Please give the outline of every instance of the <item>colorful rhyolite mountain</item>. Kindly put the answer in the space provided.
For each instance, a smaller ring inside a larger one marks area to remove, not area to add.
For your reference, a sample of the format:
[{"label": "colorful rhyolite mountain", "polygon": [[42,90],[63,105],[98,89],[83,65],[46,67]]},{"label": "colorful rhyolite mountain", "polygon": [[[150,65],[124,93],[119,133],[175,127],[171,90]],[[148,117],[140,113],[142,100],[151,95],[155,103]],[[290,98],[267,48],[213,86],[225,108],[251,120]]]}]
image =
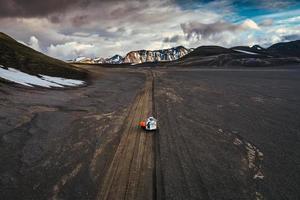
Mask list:
[{"label": "colorful rhyolite mountain", "polygon": [[130,63],[135,64],[147,62],[156,62],[171,61],[176,60],[182,57],[192,51],[192,49],[186,49],[186,48],[182,46],[177,46],[179,47],[174,47],[169,49],[155,50],[142,50],[132,51],[128,53],[125,57],[119,56],[121,55],[116,55],[110,58],[105,59],[103,58],[95,58],[79,57],[74,60],[74,62],[87,63],[104,63],[115,64]]}]

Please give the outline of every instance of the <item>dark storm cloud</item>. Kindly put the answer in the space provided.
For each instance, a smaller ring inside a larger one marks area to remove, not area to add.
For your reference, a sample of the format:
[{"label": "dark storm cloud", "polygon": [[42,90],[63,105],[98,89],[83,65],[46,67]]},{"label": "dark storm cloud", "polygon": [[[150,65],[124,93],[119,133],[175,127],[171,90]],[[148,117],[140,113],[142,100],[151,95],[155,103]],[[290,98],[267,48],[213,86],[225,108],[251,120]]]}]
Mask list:
[{"label": "dark storm cloud", "polygon": [[175,35],[171,37],[165,37],[163,40],[164,43],[176,43],[180,40],[180,36],[179,35]]},{"label": "dark storm cloud", "polygon": [[[248,27],[252,25],[252,21],[248,21],[248,23],[239,24],[233,24],[228,22],[222,21],[218,21],[213,23],[207,24],[196,22],[185,23],[181,24],[181,28],[186,35],[188,39],[192,37],[192,36],[196,36],[199,39],[204,39],[208,38],[212,35],[215,35],[226,31],[231,32],[241,31],[252,27]],[[250,25],[249,22],[251,23]],[[254,26],[256,25],[255,23]]]},{"label": "dark storm cloud", "polygon": [[56,15],[54,16],[50,16],[49,19],[51,22],[57,24],[55,23],[60,23],[62,19],[61,18],[60,16]]},{"label": "dark storm cloud", "polygon": [[[116,16],[125,15],[140,7],[136,4],[132,4],[130,1],[114,0],[43,0],[0,0],[0,17],[45,17],[49,17],[52,22],[56,23],[60,21],[59,17],[52,16],[53,14],[64,15],[70,11],[78,9],[82,10],[89,7],[105,7],[106,5],[110,5],[120,3],[122,3],[123,6],[111,11],[111,17]],[[140,1],[138,0],[134,2],[141,2],[147,6],[147,1]]]},{"label": "dark storm cloud", "polygon": [[96,0],[53,0],[49,1],[33,0],[0,0],[0,17],[29,17],[46,16],[55,13],[63,12],[67,10],[75,7],[79,7],[84,8]]},{"label": "dark storm cloud", "polygon": [[[91,28],[99,27],[103,28],[114,27],[119,27],[125,24],[132,26],[139,24],[143,25],[156,24],[166,20],[173,13],[161,12],[162,8],[166,10],[170,4],[174,9],[173,0],[154,1],[148,0],[125,0],[127,1],[119,0],[50,0],[52,1],[30,0],[25,1],[17,0],[0,0],[0,19],[9,18],[16,18],[31,19],[29,18],[42,19],[46,18],[50,22],[57,25],[71,28],[70,25],[76,28],[80,28],[76,31],[90,31]],[[151,10],[153,7],[158,9]]]},{"label": "dark storm cloud", "polygon": [[[282,39],[283,33],[287,35],[298,34],[299,31],[283,27],[277,33],[278,27],[274,28],[278,20],[273,15],[256,19],[257,24],[250,19],[256,14],[251,13],[245,17],[244,13],[249,12],[249,9],[242,9],[250,3],[243,4],[245,0],[228,0],[198,1],[198,5],[187,3],[191,0],[184,1],[168,0],[44,0],[0,0],[0,30],[29,45],[53,57],[64,59],[69,59],[78,56],[100,56],[107,57],[116,54],[124,54],[130,51],[140,49],[154,49],[167,48],[177,45],[184,45],[188,47],[210,44],[233,46],[257,43],[257,35],[252,34],[252,30],[245,34],[241,32],[253,29],[258,30],[262,29],[271,32],[263,39],[272,41]],[[253,0],[254,4],[258,6],[259,0]],[[184,4],[189,5],[185,9]],[[276,6],[284,4],[277,3]],[[264,12],[258,14],[264,15]]]},{"label": "dark storm cloud", "polygon": [[71,19],[72,23],[72,25],[78,27],[76,26],[81,26],[89,23],[89,16],[87,15],[79,15],[81,16],[76,16]]},{"label": "dark storm cloud", "polygon": [[[103,4],[119,2],[125,2],[121,0],[43,0],[0,0],[0,17],[39,17],[50,16],[53,14],[63,14],[68,11],[74,9],[78,8],[83,9],[89,6],[99,5]],[[176,4],[183,8],[194,9],[197,4],[201,4],[216,3],[222,6],[226,2],[230,4],[234,5],[238,7],[244,7],[253,6],[259,8],[267,9],[280,8],[284,8],[288,6],[294,5],[298,2],[295,0],[269,0],[267,1],[255,0],[194,0],[184,1],[178,0],[167,0],[163,1],[167,4],[171,1]],[[117,16],[127,14],[135,9],[131,3],[131,7],[121,7],[112,11],[111,14],[113,16]],[[58,18],[52,17],[52,22],[58,22]],[[147,5],[147,1],[143,1],[137,0],[143,3],[146,8]],[[129,0],[125,4],[130,4]],[[140,7],[137,4],[136,8]]]}]

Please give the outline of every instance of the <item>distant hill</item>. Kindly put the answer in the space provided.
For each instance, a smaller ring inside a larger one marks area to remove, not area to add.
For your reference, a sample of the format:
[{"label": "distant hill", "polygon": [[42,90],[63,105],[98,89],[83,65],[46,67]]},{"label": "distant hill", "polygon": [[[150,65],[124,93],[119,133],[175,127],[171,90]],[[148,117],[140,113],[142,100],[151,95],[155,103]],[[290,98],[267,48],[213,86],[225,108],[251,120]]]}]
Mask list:
[{"label": "distant hill", "polygon": [[230,48],[232,50],[236,52],[246,53],[254,55],[267,55],[272,56],[272,54],[271,54],[267,51],[268,50],[258,45],[255,45],[251,47],[247,46],[238,46]]},{"label": "distant hill", "polygon": [[300,63],[300,41],[292,41],[294,42],[281,43],[275,44],[268,48],[264,48],[258,45],[255,45],[251,47],[245,46],[238,46],[230,48],[226,48],[218,46],[200,46],[190,53],[175,61],[169,63],[161,64],[166,67],[170,66],[191,66],[204,67],[241,66],[253,67],[272,66],[298,64]]},{"label": "distant hill", "polygon": [[226,54],[233,53],[233,51],[229,49],[223,47],[217,46],[201,46],[197,48],[196,48],[191,52],[185,56],[184,56],[185,58],[192,57],[196,57],[194,56],[200,57],[213,56],[221,54]]},{"label": "distant hill", "polygon": [[278,43],[271,46],[267,49],[267,51],[278,56],[291,56],[300,57],[300,40],[295,40],[297,41],[286,42]]},{"label": "distant hill", "polygon": [[40,74],[70,78],[78,78],[82,79],[87,77],[87,74],[82,70],[77,69],[69,64],[59,60],[52,58],[32,49],[29,47],[18,42],[9,36],[5,34],[0,32],[0,65],[7,67],[12,67],[20,70],[27,73],[35,75]]}]

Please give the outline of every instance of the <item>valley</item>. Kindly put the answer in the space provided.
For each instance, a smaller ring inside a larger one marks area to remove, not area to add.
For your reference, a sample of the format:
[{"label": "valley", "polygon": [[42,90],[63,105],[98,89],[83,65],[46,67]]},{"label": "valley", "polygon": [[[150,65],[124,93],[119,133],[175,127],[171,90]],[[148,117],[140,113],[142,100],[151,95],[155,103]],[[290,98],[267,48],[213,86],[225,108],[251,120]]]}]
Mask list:
[{"label": "valley", "polygon": [[0,190],[0,200],[300,200],[300,1],[294,0],[241,1],[233,0],[194,0],[190,1],[172,0],[44,0],[0,0]]},{"label": "valley", "polygon": [[[0,196],[6,199],[216,199],[224,198],[229,199],[297,199],[300,195],[298,190],[299,186],[298,168],[300,155],[298,150],[299,144],[300,97],[299,78],[299,67],[226,69],[174,68],[110,68],[93,65],[76,65],[88,73],[91,79],[87,86],[62,90],[57,89],[30,88],[13,84],[1,83],[0,149],[2,153],[0,161]],[[138,127],[138,122],[152,114],[159,120],[159,131],[148,133]]]}]

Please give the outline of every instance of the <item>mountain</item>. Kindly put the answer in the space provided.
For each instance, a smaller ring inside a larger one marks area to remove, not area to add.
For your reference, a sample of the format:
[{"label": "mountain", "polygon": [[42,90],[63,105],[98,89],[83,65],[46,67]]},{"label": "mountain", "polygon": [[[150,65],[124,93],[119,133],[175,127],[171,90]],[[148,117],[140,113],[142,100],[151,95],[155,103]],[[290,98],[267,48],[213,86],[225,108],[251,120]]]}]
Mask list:
[{"label": "mountain", "polygon": [[258,45],[255,45],[251,47],[247,46],[238,46],[230,48],[230,49],[235,51],[238,52],[253,55],[263,55],[271,57],[274,56],[264,48]]},{"label": "mountain", "polygon": [[285,56],[300,57],[300,40],[296,40],[296,41],[287,42],[283,42],[275,44],[271,46],[267,49],[267,51],[278,56],[282,56],[283,55]]},{"label": "mountain", "polygon": [[193,57],[195,56],[200,57],[213,56],[221,54],[235,53],[230,49],[224,48],[225,47],[215,46],[201,46],[197,48],[196,48],[191,52],[185,56],[185,58],[189,57]]},{"label": "mountain", "polygon": [[93,62],[93,59],[87,57],[81,56],[83,57],[77,57],[75,60],[75,62],[85,63],[89,63]]},{"label": "mountain", "polygon": [[260,51],[265,50],[264,48],[258,45],[255,45],[251,47],[251,49]]},{"label": "mountain", "polygon": [[298,64],[300,63],[300,41],[294,41],[292,42],[275,44],[268,48],[264,48],[258,45],[255,45],[251,47],[245,46],[239,46],[230,48],[226,48],[218,46],[200,46],[190,53],[175,61],[168,63],[162,64],[161,66],[169,67],[174,66],[188,66],[207,67],[234,66],[238,67],[243,66],[251,67],[272,66]]},{"label": "mountain", "polygon": [[104,60],[106,61],[103,62],[110,64],[119,64],[123,63],[123,57],[119,55],[116,55],[110,58]]},{"label": "mountain", "polygon": [[102,58],[97,58],[93,59],[89,58],[77,58],[77,62],[90,63],[113,64],[139,64],[139,66],[206,66],[247,66],[252,67],[262,66],[283,65],[300,63],[300,40],[290,42],[274,44],[268,48],[264,48],[258,45],[255,45],[251,47],[247,46],[236,46],[231,48],[227,48],[219,46],[203,46],[193,49],[188,49],[182,46],[178,46],[170,49],[154,50],[142,50],[132,51],[126,54],[124,58],[118,55],[106,59]]},{"label": "mountain", "polygon": [[124,58],[124,63],[132,63],[136,64],[140,63],[149,62],[169,61],[177,60],[190,52],[191,51],[182,46],[177,46],[179,47],[169,48],[171,49],[154,50],[152,51],[148,50],[144,50],[132,51],[127,54]]},{"label": "mountain", "polygon": [[82,70],[76,68],[71,65],[59,60],[52,58],[32,49],[29,47],[18,42],[9,36],[5,34],[0,32],[0,65],[7,67],[11,67],[19,70],[33,75],[42,74],[46,75],[63,77],[68,78],[83,78],[88,75]]},{"label": "mountain", "polygon": [[122,63],[138,64],[148,62],[155,62],[172,61],[176,60],[182,57],[192,51],[194,49],[186,49],[186,48],[182,46],[172,48],[159,50],[142,50],[132,51],[128,53],[127,54],[124,58],[120,55],[116,55],[110,58],[106,58],[106,59],[100,57],[98,58],[94,58],[94,59],[85,57],[81,57],[75,58],[73,62],[86,63],[110,64],[124,64]]},{"label": "mountain", "polygon": [[119,55],[116,55],[109,58],[105,58],[107,59],[100,57],[96,58],[92,58],[81,56],[80,56],[76,58],[72,61],[70,62],[79,63],[85,63],[92,64],[90,63],[99,64],[122,64],[123,62],[123,57]]},{"label": "mountain", "polygon": [[90,63],[105,63],[106,61],[104,58],[100,57],[99,58],[95,58],[91,60],[93,61]]}]

